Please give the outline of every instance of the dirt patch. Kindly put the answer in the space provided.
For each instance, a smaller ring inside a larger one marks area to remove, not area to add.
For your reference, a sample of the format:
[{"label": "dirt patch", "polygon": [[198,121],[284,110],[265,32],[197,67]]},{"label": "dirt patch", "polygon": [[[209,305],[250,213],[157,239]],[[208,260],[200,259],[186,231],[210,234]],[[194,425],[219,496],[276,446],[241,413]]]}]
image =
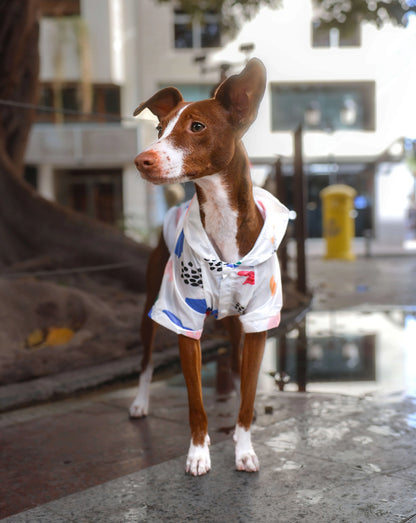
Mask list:
[{"label": "dirt patch", "polygon": [[[18,279],[0,278],[0,385],[18,382],[102,363],[137,354],[138,362],[142,350],[139,330],[145,295],[130,290],[118,280],[95,275],[78,274],[45,278],[30,276]],[[285,277],[283,281],[284,312],[295,309],[307,303],[309,298],[297,292],[294,283]],[[165,329],[158,329],[155,347],[155,353],[177,344],[176,335]],[[224,339],[226,335],[220,323],[208,317],[204,330],[204,339]]]},{"label": "dirt patch", "polygon": [[[140,345],[139,326],[145,295],[129,292],[117,281],[78,276],[54,281],[43,281],[32,277],[14,280],[0,278],[0,384],[12,383],[101,363],[136,353],[139,359]],[[159,337],[157,350],[162,350],[164,346],[175,343],[176,337],[163,332]]]}]

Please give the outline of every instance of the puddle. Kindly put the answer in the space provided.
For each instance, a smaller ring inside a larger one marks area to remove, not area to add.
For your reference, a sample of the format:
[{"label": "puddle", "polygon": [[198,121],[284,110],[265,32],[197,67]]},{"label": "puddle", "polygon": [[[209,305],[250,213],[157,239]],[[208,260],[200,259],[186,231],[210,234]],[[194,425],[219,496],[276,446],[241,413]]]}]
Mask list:
[{"label": "puddle", "polygon": [[304,322],[284,337],[268,339],[267,346],[260,377],[259,391],[269,392],[278,386],[281,390],[301,390],[358,394],[378,392],[388,393],[399,392],[411,396],[416,396],[416,310],[412,308],[404,309],[395,308],[389,309],[372,307],[367,310],[362,308],[358,310],[316,311],[308,312]]},{"label": "puddle", "polygon": [[[258,383],[258,393],[269,393],[279,389],[287,391],[333,392],[354,395],[381,393],[385,394],[398,393],[416,398],[416,308],[378,308],[373,306],[368,308],[328,311],[312,311],[306,314],[304,321],[284,336],[268,338]],[[204,364],[202,368],[202,386],[214,392],[217,402],[227,402],[230,397],[235,396],[235,384],[230,368],[230,356],[222,347],[217,353],[204,356]],[[185,387],[183,376],[176,373],[165,382],[168,386]]]}]

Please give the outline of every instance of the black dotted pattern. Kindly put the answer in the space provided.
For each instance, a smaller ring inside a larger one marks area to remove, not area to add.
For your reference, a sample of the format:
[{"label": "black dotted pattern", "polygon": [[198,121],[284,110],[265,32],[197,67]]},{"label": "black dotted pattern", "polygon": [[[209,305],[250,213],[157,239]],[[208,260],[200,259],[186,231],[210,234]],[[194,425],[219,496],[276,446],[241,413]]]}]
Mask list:
[{"label": "black dotted pattern", "polygon": [[236,303],[234,306],[234,307],[239,314],[244,314],[246,309],[246,308],[239,303]]},{"label": "black dotted pattern", "polygon": [[195,287],[203,287],[201,268],[194,268],[193,262],[189,262],[186,264],[181,260],[181,277],[186,285],[189,285]]},{"label": "black dotted pattern", "polygon": [[221,261],[205,259],[204,260],[208,263],[210,271],[222,272],[223,269],[222,266],[223,265]]}]

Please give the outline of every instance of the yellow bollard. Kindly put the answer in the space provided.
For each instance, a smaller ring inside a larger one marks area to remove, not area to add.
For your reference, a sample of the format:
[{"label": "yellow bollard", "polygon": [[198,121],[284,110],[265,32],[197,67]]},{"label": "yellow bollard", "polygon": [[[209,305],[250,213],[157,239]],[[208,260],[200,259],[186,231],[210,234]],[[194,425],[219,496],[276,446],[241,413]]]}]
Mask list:
[{"label": "yellow bollard", "polygon": [[352,251],[352,243],[355,233],[355,223],[352,214],[354,207],[354,198],[357,192],[352,187],[345,185],[340,184],[328,186],[320,192],[323,208],[323,235],[326,240],[326,252],[325,259],[340,259],[350,261],[355,260],[355,255]]}]

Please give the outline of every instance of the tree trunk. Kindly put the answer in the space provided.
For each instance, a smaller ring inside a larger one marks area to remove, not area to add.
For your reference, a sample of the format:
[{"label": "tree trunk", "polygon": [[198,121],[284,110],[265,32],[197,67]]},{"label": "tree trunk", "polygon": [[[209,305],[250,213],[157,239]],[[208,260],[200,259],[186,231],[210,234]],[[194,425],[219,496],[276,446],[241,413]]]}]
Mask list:
[{"label": "tree trunk", "polygon": [[[115,274],[137,290],[144,290],[145,267],[149,249],[126,238],[116,229],[94,221],[59,206],[42,198],[23,179],[24,154],[31,125],[34,119],[34,111],[0,103],[0,272],[7,272],[32,265],[38,268],[51,268],[119,263],[126,265]],[[37,0],[20,0],[16,2],[0,0],[0,99],[12,102],[37,103],[39,59],[38,51],[39,13]],[[39,263],[31,263],[36,258]]]}]

